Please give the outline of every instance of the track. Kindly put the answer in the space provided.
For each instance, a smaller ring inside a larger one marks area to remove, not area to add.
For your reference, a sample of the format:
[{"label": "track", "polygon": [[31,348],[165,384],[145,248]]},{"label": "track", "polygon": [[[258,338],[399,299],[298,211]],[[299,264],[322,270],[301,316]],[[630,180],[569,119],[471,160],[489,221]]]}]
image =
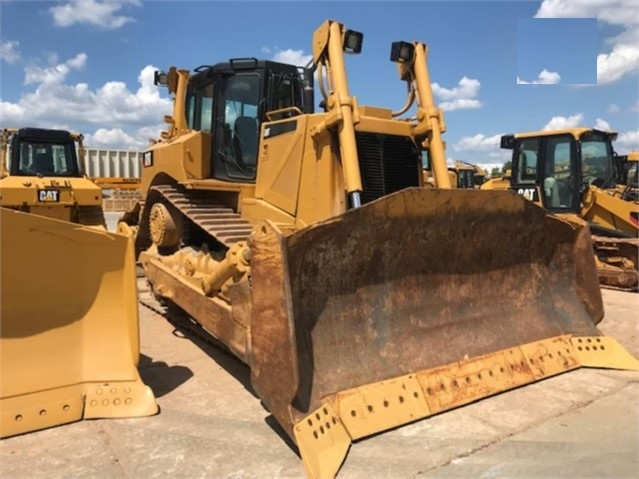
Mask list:
[{"label": "track", "polygon": [[191,191],[184,188],[168,185],[158,185],[150,189],[161,196],[163,201],[171,204],[189,220],[225,246],[230,248],[235,242],[246,240],[250,234],[253,228],[249,222],[231,209],[204,195],[202,191]]},{"label": "track", "polygon": [[621,238],[597,235],[593,235],[592,238],[598,263],[598,273],[601,287],[603,288],[631,292],[637,292],[639,289],[639,274],[637,269],[637,265],[639,250],[639,238]]}]

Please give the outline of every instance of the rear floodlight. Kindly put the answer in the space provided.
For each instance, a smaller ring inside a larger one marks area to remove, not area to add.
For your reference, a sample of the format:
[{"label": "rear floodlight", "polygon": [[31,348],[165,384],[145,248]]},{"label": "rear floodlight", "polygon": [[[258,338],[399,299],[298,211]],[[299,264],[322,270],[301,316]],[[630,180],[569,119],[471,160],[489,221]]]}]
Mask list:
[{"label": "rear floodlight", "polygon": [[347,53],[359,54],[361,52],[363,40],[363,33],[350,30],[346,30],[344,37],[343,49]]},{"label": "rear floodlight", "polygon": [[390,60],[393,62],[408,62],[412,61],[414,54],[415,48],[412,43],[401,41],[391,43],[391,49]]},{"label": "rear floodlight", "polygon": [[165,72],[156,70],[154,74],[154,85],[158,85],[167,86],[169,82],[169,77],[167,73]]}]

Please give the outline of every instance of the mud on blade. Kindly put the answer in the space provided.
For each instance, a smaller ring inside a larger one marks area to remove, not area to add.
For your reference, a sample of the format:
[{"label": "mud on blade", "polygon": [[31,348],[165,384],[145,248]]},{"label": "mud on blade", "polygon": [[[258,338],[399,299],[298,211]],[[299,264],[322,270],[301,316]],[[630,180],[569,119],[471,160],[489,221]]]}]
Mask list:
[{"label": "mud on blade", "polygon": [[587,254],[591,245],[587,228],[577,229],[509,192],[414,189],[399,192],[284,238],[265,222],[253,238],[253,274],[252,366],[254,382],[268,406],[288,418],[288,404],[303,415],[318,405],[321,398],[336,392],[559,335],[599,335],[595,325],[604,315],[593,257]]}]

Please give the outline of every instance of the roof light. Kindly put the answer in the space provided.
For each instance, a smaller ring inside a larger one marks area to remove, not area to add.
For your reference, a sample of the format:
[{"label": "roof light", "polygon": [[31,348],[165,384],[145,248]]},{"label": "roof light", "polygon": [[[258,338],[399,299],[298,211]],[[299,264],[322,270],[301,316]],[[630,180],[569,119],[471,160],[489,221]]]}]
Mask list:
[{"label": "roof light", "polygon": [[391,49],[390,60],[393,62],[408,62],[412,61],[414,54],[415,48],[412,43],[401,41],[391,43]]},{"label": "roof light", "polygon": [[351,30],[346,30],[344,37],[343,47],[345,52],[348,53],[358,54],[361,52],[363,40],[363,33]]},{"label": "roof light", "polygon": [[167,73],[165,72],[156,70],[154,73],[154,85],[158,86],[156,85],[168,86],[169,81],[169,77]]}]

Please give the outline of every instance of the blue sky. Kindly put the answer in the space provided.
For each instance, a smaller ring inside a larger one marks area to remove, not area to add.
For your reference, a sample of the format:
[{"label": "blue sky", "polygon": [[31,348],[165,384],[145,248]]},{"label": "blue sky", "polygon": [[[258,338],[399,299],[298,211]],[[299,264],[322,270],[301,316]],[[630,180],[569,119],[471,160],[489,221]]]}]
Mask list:
[{"label": "blue sky", "polygon": [[[520,82],[553,82],[565,84],[597,84],[597,20],[593,18],[518,18],[517,23],[517,36],[516,40],[517,62],[517,76]],[[545,74],[539,77],[539,73],[545,70]]]},{"label": "blue sky", "polygon": [[310,56],[313,30],[329,17],[365,34],[362,54],[347,57],[350,90],[360,103],[399,109],[405,101],[405,85],[399,81],[395,65],[388,61],[391,41],[422,41],[429,46],[429,68],[436,100],[445,112],[447,158],[485,164],[503,164],[508,153],[499,149],[499,136],[504,133],[583,125],[619,131],[616,149],[622,153],[639,148],[639,3],[635,0],[458,1],[244,2],[199,1],[77,0],[38,2],[0,0],[0,123],[2,127],[31,125],[66,128],[84,132],[89,146],[139,149],[163,129],[162,116],[171,112],[171,103],[165,91],[152,86],[153,71],[173,65],[189,69],[235,57],[252,56],[304,64]]}]

